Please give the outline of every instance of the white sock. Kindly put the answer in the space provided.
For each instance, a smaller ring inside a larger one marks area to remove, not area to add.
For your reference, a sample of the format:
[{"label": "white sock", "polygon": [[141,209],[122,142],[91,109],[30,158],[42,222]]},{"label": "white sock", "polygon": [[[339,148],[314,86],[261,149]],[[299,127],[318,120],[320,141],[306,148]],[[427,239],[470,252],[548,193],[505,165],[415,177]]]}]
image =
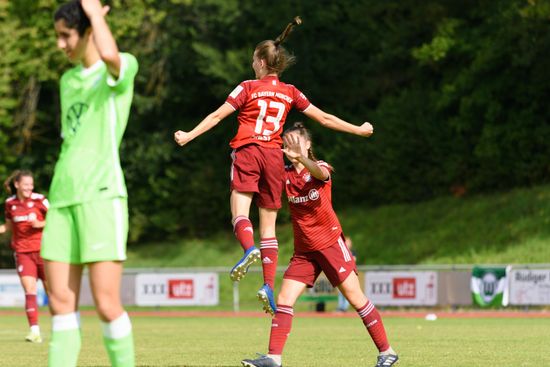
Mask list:
[{"label": "white sock", "polygon": [[132,326],[128,315],[125,311],[119,317],[114,320],[110,322],[102,322],[103,335],[110,339],[120,339],[130,334],[132,330]]},{"label": "white sock", "polygon": [[79,312],[73,312],[68,314],[58,315],[54,315],[52,318],[52,330],[55,331],[71,330],[80,328],[80,317]]},{"label": "white sock", "polygon": [[397,354],[390,345],[390,348],[385,351],[384,351],[379,354],[384,355],[395,355]]},{"label": "white sock", "polygon": [[39,325],[33,325],[30,327],[30,331],[35,334],[40,334],[40,330]]},{"label": "white sock", "polygon": [[281,366],[282,362],[282,357],[281,355],[267,354],[268,357],[272,359],[280,366]]}]

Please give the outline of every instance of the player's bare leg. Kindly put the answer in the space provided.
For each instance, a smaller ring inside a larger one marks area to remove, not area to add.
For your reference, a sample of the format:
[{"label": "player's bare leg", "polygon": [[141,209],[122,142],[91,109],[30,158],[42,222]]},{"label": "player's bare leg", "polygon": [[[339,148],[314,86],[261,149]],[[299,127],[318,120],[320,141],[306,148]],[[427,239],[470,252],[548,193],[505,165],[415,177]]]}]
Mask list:
[{"label": "player's bare leg", "polygon": [[89,270],[90,284],[97,312],[102,322],[103,338],[112,366],[121,367],[131,367],[135,366],[135,358],[132,328],[130,320],[122,305],[120,295],[120,290],[122,275],[123,263],[118,261],[104,261],[104,262],[89,263]]},{"label": "player's bare leg", "polygon": [[243,256],[230,271],[230,278],[234,281],[239,281],[247,274],[249,266],[255,262],[260,258],[260,251],[254,246],[254,237],[253,226],[249,219],[250,208],[253,197],[253,193],[247,192],[240,192],[232,190],[230,199],[230,203],[232,216],[232,222],[234,229],[235,236],[241,245],[244,251]]},{"label": "player's bare leg", "polygon": [[280,367],[282,364],[282,354],[285,343],[291,330],[293,315],[293,306],[306,287],[306,284],[290,279],[283,279],[280,292],[277,298],[277,310],[273,319],[270,335],[269,347],[269,351],[267,355],[261,355],[256,359],[246,359],[241,362],[243,366],[250,367]]},{"label": "player's bare leg", "polygon": [[338,287],[342,293],[348,300],[351,305],[356,309],[372,339],[380,353],[378,357],[376,367],[391,366],[395,364],[398,360],[397,354],[391,347],[387,339],[386,332],[379,313],[375,307],[367,298],[362,291],[359,280],[356,273],[352,272]]},{"label": "player's bare leg", "polygon": [[76,366],[81,345],[80,330],[80,318],[77,310],[83,266],[79,265],[74,265],[53,261],[45,260],[45,273],[48,280],[50,309],[52,313],[52,334],[49,347],[48,360],[48,366],[65,366],[69,367]]},{"label": "player's bare leg", "polygon": [[260,235],[261,241],[260,247],[263,273],[264,284],[257,293],[258,298],[262,304],[264,311],[273,315],[276,313],[276,306],[274,298],[274,286],[278,260],[278,242],[276,238],[276,227],[277,209],[259,208]]}]

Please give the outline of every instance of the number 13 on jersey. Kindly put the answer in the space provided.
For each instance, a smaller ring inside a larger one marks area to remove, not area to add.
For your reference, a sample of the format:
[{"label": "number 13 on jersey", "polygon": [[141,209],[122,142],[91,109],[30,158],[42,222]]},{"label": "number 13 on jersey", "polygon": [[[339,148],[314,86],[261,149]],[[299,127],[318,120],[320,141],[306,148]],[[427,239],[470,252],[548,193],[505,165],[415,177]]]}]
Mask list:
[{"label": "number 13 on jersey", "polygon": [[[280,126],[280,122],[285,112],[285,106],[283,103],[274,101],[269,101],[269,105],[266,100],[258,100],[258,105],[260,108],[260,112],[256,120],[255,133],[268,136],[279,130]],[[268,107],[273,109],[277,109],[277,115],[275,116],[266,115]],[[264,129],[264,123],[268,122],[274,125],[272,130]]]}]

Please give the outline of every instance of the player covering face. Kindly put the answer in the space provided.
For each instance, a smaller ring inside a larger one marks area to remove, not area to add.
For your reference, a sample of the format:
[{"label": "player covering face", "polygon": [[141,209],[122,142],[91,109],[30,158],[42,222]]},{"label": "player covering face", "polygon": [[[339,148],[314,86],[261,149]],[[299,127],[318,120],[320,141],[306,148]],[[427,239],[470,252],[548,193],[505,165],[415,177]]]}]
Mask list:
[{"label": "player covering face", "polygon": [[285,189],[288,199],[294,234],[294,254],[284,275],[280,292],[277,299],[277,310],[270,329],[269,353],[257,359],[246,359],[241,362],[244,367],[280,367],[282,363],[282,352],[292,326],[294,304],[306,287],[312,287],[322,270],[333,286],[338,288],[357,312],[379,351],[376,367],[391,366],[397,362],[398,356],[389,344],[381,317],[375,307],[366,297],[361,289],[353,256],[344,242],[344,238],[339,221],[332,207],[331,198],[331,166],[325,162],[317,160],[313,154],[310,134],[301,123],[297,123],[284,134],[284,153],[293,164],[285,168]]},{"label": "player covering face", "polygon": [[[286,68],[294,62],[294,58],[282,46],[293,28],[301,23],[301,19],[297,16],[275,40],[264,40],[257,45],[252,56],[252,66],[256,79],[242,82],[228,96],[224,104],[207,116],[191,131],[176,131],[174,137],[176,142],[182,147],[212,128],[229,115],[238,110],[238,132],[229,144],[232,148],[231,185],[230,203],[234,233],[244,252],[243,256],[231,270],[230,276],[233,281],[240,281],[246,274],[250,265],[261,258],[263,270],[264,284],[257,293],[265,311],[274,314],[276,310],[273,294],[274,282],[278,258],[278,242],[276,236],[276,223],[277,213],[281,206],[282,180],[284,169],[281,134],[289,111],[294,108],[326,127],[336,130],[363,136],[370,136],[373,131],[372,125],[366,122],[359,126],[351,124],[314,106],[295,86],[280,81],[279,77]],[[249,217],[250,209],[253,199],[259,209],[259,224],[260,250],[255,245],[253,227]]]},{"label": "player covering face", "polygon": [[81,346],[80,317],[77,309],[83,268],[88,266],[91,289],[98,315],[102,322],[103,340],[112,366],[134,367],[135,363],[132,328],[130,320],[121,303],[120,290],[123,262],[126,258],[126,244],[128,225],[127,192],[118,151],[127,123],[133,95],[133,83],[138,67],[137,60],[130,54],[120,52],[106,21],[105,17],[110,9],[98,0],[74,0],[60,6],[54,16],[57,45],[76,66],[65,72],[60,80],[61,124],[63,141],[49,192],[51,204],[44,232],[41,253],[46,262],[46,276],[51,285],[50,300],[52,316],[52,333],[48,356],[48,366],[76,367]]},{"label": "player covering face", "polygon": [[5,200],[5,213],[6,223],[0,226],[0,234],[11,232],[11,246],[13,250],[16,263],[16,269],[25,293],[25,309],[30,331],[24,340],[35,343],[41,343],[42,339],[38,322],[37,280],[41,279],[46,290],[47,286],[45,279],[44,264],[40,254],[40,246],[46,215],[49,205],[48,200],[42,195],[34,192],[34,180],[31,172],[23,170],[17,170],[3,183],[7,193],[12,195]]}]

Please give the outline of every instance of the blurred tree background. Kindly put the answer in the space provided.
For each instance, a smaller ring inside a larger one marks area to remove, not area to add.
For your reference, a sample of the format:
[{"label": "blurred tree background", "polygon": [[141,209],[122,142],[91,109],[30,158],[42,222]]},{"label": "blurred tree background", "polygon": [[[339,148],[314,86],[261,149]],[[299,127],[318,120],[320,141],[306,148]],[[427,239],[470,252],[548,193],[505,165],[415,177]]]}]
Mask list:
[{"label": "blurred tree background", "polygon": [[[172,141],[176,129],[188,130],[221,104],[239,82],[254,77],[250,62],[255,45],[265,39],[274,39],[294,16],[300,15],[304,23],[293,32],[285,46],[299,61],[282,76],[283,81],[297,85],[316,106],[356,124],[370,120],[376,132],[369,140],[327,130],[310,121],[304,121],[313,130],[317,156],[335,165],[335,208],[422,201],[433,197],[495,191],[547,182],[550,177],[550,2],[546,0],[441,0],[412,1],[342,0],[337,1],[183,0],[112,0],[108,20],[122,50],[135,54],[140,63],[133,109],[121,151],[130,197],[131,223],[131,242],[180,237],[200,237],[229,228],[229,141],[237,129],[236,113],[183,149]],[[37,192],[47,193],[61,142],[58,89],[60,75],[70,66],[56,46],[52,15],[61,0],[0,0],[0,177],[5,177],[14,169],[22,167],[35,171]],[[293,112],[286,122],[305,120],[305,116]]]}]

